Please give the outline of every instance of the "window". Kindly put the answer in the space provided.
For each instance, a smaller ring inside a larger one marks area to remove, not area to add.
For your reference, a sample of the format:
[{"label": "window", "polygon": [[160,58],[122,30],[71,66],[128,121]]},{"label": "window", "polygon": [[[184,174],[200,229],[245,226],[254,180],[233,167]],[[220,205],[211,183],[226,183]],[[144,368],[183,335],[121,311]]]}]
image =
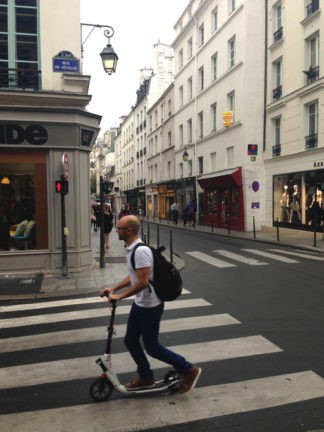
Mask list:
[{"label": "window", "polygon": [[188,175],[189,177],[193,175],[193,171],[192,169],[193,163],[192,165],[192,160],[188,160]]},{"label": "window", "polygon": [[169,98],[167,105],[168,103],[168,114],[170,117],[172,113],[171,108],[171,101]]},{"label": "window", "polygon": [[203,136],[203,112],[200,112],[198,115],[198,120],[199,134],[199,138],[202,138]]},{"label": "window", "polygon": [[204,88],[204,66],[201,66],[199,69],[199,89],[201,92]]},{"label": "window", "polygon": [[228,168],[232,168],[234,165],[234,148],[233,146],[226,148],[227,156],[227,164]]},{"label": "window", "polygon": [[168,147],[171,147],[172,145],[172,134],[170,130],[168,133]]},{"label": "window", "polygon": [[202,46],[204,43],[204,24],[201,24],[199,28],[199,46]]},{"label": "window", "polygon": [[319,9],[319,0],[313,0],[309,1],[309,0],[307,1],[306,10],[306,15],[307,17],[311,15]]},{"label": "window", "polygon": [[308,135],[305,138],[305,148],[308,149],[314,148],[318,146],[318,101],[311,103],[306,106],[306,114],[307,128],[306,130]]},{"label": "window", "polygon": [[215,103],[211,105],[211,130],[214,131],[217,129],[217,104]]},{"label": "window", "polygon": [[193,96],[193,83],[192,78],[191,76],[188,80],[188,100],[191,100]]},{"label": "window", "polygon": [[229,66],[230,68],[234,66],[235,64],[235,53],[236,43],[235,36],[234,36],[229,40],[228,44],[229,58]]},{"label": "window", "polygon": [[182,107],[183,105],[183,86],[180,86],[179,89],[179,107]]},{"label": "window", "polygon": [[188,143],[192,143],[192,119],[190,119],[192,118],[188,119],[187,124],[187,131]]},{"label": "window", "polygon": [[0,87],[5,88],[18,88],[26,90],[39,90],[40,86],[38,60],[39,55],[38,50],[37,16],[38,18],[37,0],[29,0],[28,2],[24,1],[20,1],[16,2],[16,7],[8,7],[6,2],[0,1],[0,27],[1,31],[0,38],[0,67],[2,71],[0,78]]},{"label": "window", "polygon": [[190,38],[187,43],[187,56],[188,60],[192,58],[193,52],[193,43],[192,38]]},{"label": "window", "polygon": [[281,2],[274,7],[274,33],[273,38],[274,36],[274,42],[277,42],[281,40],[283,35],[282,18],[282,7]]},{"label": "window", "polygon": [[313,36],[306,41],[306,46],[307,52],[306,54],[308,61],[306,65],[306,69],[304,72],[306,76],[307,84],[311,83],[319,78],[319,35],[317,34]]},{"label": "window", "polygon": [[218,28],[218,6],[216,6],[216,8],[212,11],[211,20],[211,26],[212,32],[215,32]]},{"label": "window", "polygon": [[279,117],[273,120],[274,139],[273,140],[274,145],[272,147],[272,156],[280,156],[281,152],[281,118]]},{"label": "window", "polygon": [[183,51],[182,48],[179,52],[178,57],[179,69],[182,69],[183,67]]},{"label": "window", "polygon": [[230,14],[235,10],[236,6],[236,1],[234,0],[228,0],[228,6],[229,14]]},{"label": "window", "polygon": [[214,152],[210,154],[211,167],[211,171],[215,171],[216,169],[216,152]]},{"label": "window", "polygon": [[[41,249],[48,249],[48,224],[47,205],[43,204],[47,202],[47,170],[46,161],[48,156],[47,152],[30,150],[27,152],[22,151],[10,152],[2,151],[0,165],[0,229],[1,233],[0,238],[0,250]],[[21,239],[15,238],[14,234],[18,235],[18,230],[25,237]]]},{"label": "window", "polygon": [[182,147],[184,143],[183,130],[183,125],[180,125],[179,128],[179,146]]},{"label": "window", "polygon": [[234,91],[230,93],[229,93],[227,97],[228,101],[228,111],[232,112],[232,120],[234,123],[235,115],[235,92]]},{"label": "window", "polygon": [[182,161],[179,165],[179,172],[180,178],[183,178],[183,165]]},{"label": "window", "polygon": [[273,63],[274,84],[273,89],[273,99],[277,99],[281,97],[282,95],[282,61],[281,59]]},{"label": "window", "polygon": [[203,172],[203,156],[199,156],[201,157],[198,157],[198,174],[203,174],[204,170]]},{"label": "window", "polygon": [[218,57],[218,53],[215,53],[211,58],[211,80],[214,81],[217,79],[217,75]]}]

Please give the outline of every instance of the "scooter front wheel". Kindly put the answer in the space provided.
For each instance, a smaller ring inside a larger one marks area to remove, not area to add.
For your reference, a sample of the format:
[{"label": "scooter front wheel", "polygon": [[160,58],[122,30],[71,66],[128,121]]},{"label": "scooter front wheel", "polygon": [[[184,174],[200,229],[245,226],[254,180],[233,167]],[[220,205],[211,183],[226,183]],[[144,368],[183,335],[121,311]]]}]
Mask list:
[{"label": "scooter front wheel", "polygon": [[92,398],[96,401],[101,402],[107,400],[110,396],[114,388],[110,381],[106,378],[101,377],[97,379],[91,384],[89,391]]}]

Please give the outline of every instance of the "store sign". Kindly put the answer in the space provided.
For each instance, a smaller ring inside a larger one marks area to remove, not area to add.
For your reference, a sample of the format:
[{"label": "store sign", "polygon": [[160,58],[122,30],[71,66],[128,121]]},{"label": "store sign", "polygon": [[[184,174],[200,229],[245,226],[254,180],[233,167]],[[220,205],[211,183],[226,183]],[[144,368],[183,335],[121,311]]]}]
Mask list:
[{"label": "store sign", "polygon": [[315,168],[319,168],[324,167],[324,161],[314,161],[314,163],[313,167]]},{"label": "store sign", "polygon": [[41,145],[46,143],[48,139],[48,135],[47,131],[43,126],[35,124],[24,127],[14,124],[0,124],[0,144],[19,145],[26,141],[30,144],[35,145]]},{"label": "store sign", "polygon": [[223,125],[224,127],[228,127],[232,125],[233,123],[233,115],[234,115],[233,111],[226,111],[222,113],[223,121]]}]

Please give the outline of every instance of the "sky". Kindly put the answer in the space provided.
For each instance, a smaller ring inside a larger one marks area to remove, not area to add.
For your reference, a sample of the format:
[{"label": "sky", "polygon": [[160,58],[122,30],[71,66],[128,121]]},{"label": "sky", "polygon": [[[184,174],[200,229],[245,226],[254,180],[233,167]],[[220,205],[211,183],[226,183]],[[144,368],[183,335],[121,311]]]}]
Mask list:
[{"label": "sky", "polygon": [[166,44],[171,44],[175,38],[174,25],[188,4],[188,0],[81,0],[81,23],[108,25],[113,27],[115,33],[110,42],[119,58],[115,74],[109,75],[104,72],[101,61],[100,53],[108,41],[104,34],[104,29],[96,28],[85,42],[84,41],[91,30],[89,26],[82,26],[83,58],[83,73],[91,76],[89,93],[93,97],[86,110],[102,116],[100,137],[108,128],[119,126],[121,116],[129,114],[131,107],[136,101],[136,91],[139,86],[140,69],[153,67],[153,45],[159,41]]}]

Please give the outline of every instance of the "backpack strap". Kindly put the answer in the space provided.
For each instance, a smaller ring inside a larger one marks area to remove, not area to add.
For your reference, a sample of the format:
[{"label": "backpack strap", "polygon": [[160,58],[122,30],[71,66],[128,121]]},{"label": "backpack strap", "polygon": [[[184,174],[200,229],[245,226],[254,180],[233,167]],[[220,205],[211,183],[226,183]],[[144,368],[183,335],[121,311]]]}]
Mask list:
[{"label": "backpack strap", "polygon": [[131,257],[130,258],[131,264],[134,270],[136,270],[135,265],[135,252],[138,247],[145,245],[146,244],[142,242],[138,242],[140,243],[137,243],[134,247],[132,251]]},{"label": "backpack strap", "polygon": [[[141,242],[140,242],[136,244],[133,249],[132,252],[130,259],[131,264],[134,270],[136,271],[135,262],[135,252],[138,247],[143,246],[148,246],[145,243]],[[153,284],[153,281],[149,280],[149,285],[148,287],[150,292],[152,292],[152,290],[150,284],[154,285]]]}]

